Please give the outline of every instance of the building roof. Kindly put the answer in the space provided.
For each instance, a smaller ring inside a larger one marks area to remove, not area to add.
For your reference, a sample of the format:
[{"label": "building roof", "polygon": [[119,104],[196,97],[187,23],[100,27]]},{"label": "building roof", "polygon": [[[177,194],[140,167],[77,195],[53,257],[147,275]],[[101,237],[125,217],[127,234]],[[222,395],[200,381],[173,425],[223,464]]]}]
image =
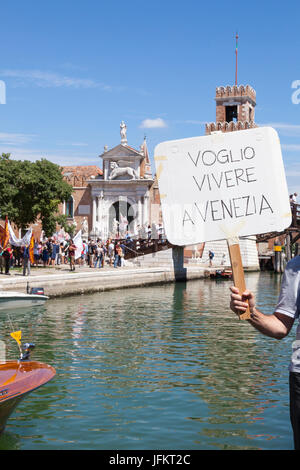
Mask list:
[{"label": "building roof", "polygon": [[79,166],[65,166],[61,167],[62,173],[66,181],[74,187],[86,186],[86,181],[93,177],[98,177],[103,175],[103,171],[99,167],[95,165]]}]

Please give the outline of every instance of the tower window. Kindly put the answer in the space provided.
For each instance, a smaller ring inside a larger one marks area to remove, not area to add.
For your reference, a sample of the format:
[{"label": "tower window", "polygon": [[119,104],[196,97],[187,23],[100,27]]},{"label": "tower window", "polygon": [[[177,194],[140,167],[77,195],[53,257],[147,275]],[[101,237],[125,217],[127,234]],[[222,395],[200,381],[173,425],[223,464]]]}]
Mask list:
[{"label": "tower window", "polygon": [[226,122],[237,121],[237,105],[233,105],[235,106],[226,106]]}]

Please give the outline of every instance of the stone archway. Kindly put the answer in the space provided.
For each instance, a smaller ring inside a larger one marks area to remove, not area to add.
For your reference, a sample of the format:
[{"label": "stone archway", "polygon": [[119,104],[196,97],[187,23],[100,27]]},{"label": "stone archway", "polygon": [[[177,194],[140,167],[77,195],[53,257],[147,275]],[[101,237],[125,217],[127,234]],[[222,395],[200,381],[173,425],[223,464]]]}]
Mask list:
[{"label": "stone archway", "polygon": [[[135,212],[133,206],[129,202],[120,200],[112,204],[109,209],[109,233],[113,234],[125,232],[126,230],[130,230],[133,225],[135,218]],[[125,222],[127,219],[127,223]]]}]

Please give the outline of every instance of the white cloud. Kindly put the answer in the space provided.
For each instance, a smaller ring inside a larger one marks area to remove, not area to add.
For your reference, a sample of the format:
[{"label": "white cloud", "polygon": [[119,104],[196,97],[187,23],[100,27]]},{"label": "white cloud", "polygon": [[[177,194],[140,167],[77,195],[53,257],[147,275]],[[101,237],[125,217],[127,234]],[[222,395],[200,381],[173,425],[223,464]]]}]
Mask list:
[{"label": "white cloud", "polygon": [[11,78],[15,80],[14,82],[15,86],[25,86],[29,84],[44,88],[49,87],[63,87],[79,89],[80,88],[99,88],[105,91],[111,91],[112,87],[103,83],[90,79],[71,77],[50,72],[46,72],[38,70],[18,70],[7,69],[3,70],[0,70],[0,78]]},{"label": "white cloud", "polygon": [[175,123],[182,124],[186,124],[201,125],[205,125],[208,121],[192,120],[178,120],[174,122],[177,122]]},{"label": "white cloud", "polygon": [[10,133],[0,133],[0,142],[1,144],[10,145],[16,145],[25,144],[32,141],[35,136],[36,135],[30,134]]},{"label": "white cloud", "polygon": [[88,143],[80,142],[73,142],[75,143],[71,143],[71,146],[79,147],[83,146],[87,146],[89,145]]},{"label": "white cloud", "polygon": [[295,177],[299,178],[300,174],[300,171],[286,171],[285,173],[286,177]]},{"label": "white cloud", "polygon": [[300,145],[298,144],[282,144],[281,147],[283,150],[290,151],[294,151],[299,152],[300,150]]},{"label": "white cloud", "polygon": [[79,142],[57,142],[56,145],[66,147],[66,146],[69,147],[85,147],[89,146],[89,144],[85,142],[81,142],[77,141]]},{"label": "white cloud", "polygon": [[15,160],[25,160],[34,161],[42,159],[46,159],[52,162],[61,166],[74,165],[99,165],[99,159],[97,159],[96,152],[87,154],[86,151],[83,156],[83,154],[68,151],[64,152],[49,151],[41,149],[33,148],[28,148],[13,146],[5,146],[5,148],[1,142],[0,145],[0,156],[2,152],[11,154],[11,158]]},{"label": "white cloud", "polygon": [[282,135],[295,136],[299,136],[300,134],[300,124],[280,123],[275,122],[272,122],[268,123],[261,123],[260,122],[259,127],[266,126],[272,127],[279,131]]},{"label": "white cloud", "polygon": [[167,126],[166,122],[162,119],[161,118],[151,119],[148,118],[148,119],[143,120],[140,126],[140,128],[163,128],[167,127]]}]

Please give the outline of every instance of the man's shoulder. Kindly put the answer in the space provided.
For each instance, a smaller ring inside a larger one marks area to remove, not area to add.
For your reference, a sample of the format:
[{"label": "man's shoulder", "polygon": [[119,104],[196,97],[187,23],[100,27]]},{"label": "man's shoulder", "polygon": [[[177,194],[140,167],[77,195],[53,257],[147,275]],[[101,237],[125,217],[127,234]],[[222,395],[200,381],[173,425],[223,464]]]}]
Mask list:
[{"label": "man's shoulder", "polygon": [[299,267],[300,269],[300,256],[298,256],[300,255],[296,256],[289,261],[288,262],[286,266],[286,268],[290,268],[293,269],[297,267]]},{"label": "man's shoulder", "polygon": [[293,258],[286,264],[285,271],[285,276],[289,276],[287,277],[294,276],[298,276],[300,272],[300,256],[297,256]]}]

